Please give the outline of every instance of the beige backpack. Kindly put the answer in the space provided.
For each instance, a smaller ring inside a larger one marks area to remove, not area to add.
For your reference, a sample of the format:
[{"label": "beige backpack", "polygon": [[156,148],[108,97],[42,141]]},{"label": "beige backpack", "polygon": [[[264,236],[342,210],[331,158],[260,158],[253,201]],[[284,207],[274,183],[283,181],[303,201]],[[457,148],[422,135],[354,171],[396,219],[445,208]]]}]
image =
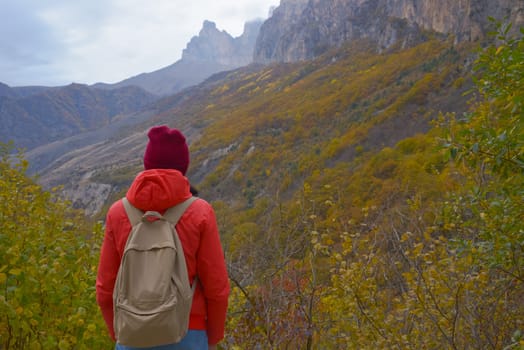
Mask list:
[{"label": "beige backpack", "polygon": [[132,226],[125,248],[116,280],[113,294],[114,310],[114,328],[117,342],[125,346],[138,347],[149,347],[179,342],[187,333],[190,313],[196,281],[190,286],[184,254],[175,226],[186,209],[196,198],[192,197],[184,202],[168,210],[163,216],[155,211],[143,212],[131,205],[127,198],[123,198],[124,207]]}]

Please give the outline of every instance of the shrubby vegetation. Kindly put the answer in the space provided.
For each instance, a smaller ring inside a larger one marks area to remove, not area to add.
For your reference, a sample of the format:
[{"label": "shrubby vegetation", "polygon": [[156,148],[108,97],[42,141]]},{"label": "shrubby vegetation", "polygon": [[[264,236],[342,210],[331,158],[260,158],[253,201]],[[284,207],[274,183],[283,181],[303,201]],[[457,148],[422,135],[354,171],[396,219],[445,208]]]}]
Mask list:
[{"label": "shrubby vegetation", "polygon": [[102,232],[101,227],[86,222],[78,212],[74,212],[69,204],[59,199],[56,194],[45,191],[32,180],[25,175],[28,165],[20,152],[14,160],[10,156],[12,149],[11,145],[1,144],[0,152],[0,349],[109,349],[108,337],[95,300],[95,281],[99,245]]},{"label": "shrubby vegetation", "polygon": [[[468,87],[463,54],[448,43],[431,41],[410,49],[383,55],[353,50],[306,64],[269,66],[261,71],[243,75],[215,88],[200,115],[195,104],[195,124],[208,125],[205,136],[194,145],[194,163],[203,162],[212,150],[227,150],[212,173],[201,182],[202,192],[221,197],[220,190],[237,188],[234,203],[214,201],[233,285],[225,349],[524,349],[524,273],[523,256],[524,232],[524,39],[506,38],[507,28],[499,24],[497,42],[484,48],[475,63],[475,87],[470,93],[471,107],[453,106],[467,113],[442,113],[431,127],[422,126],[417,135],[394,141],[380,139],[397,117],[403,123],[419,123],[432,113],[428,100],[446,108],[456,101],[439,101],[431,92]],[[25,175],[27,164],[20,153],[16,159],[10,159],[11,146],[2,144],[0,170],[0,349],[107,349],[112,348],[95,301],[94,286],[102,228],[86,221],[54,192],[44,191]],[[340,58],[344,64],[330,64]]]},{"label": "shrubby vegetation", "polygon": [[[235,286],[231,308],[229,345],[240,348],[367,349],[524,349],[524,246],[524,40],[506,38],[507,28],[499,24],[497,43],[484,49],[475,63],[476,87],[470,94],[473,103],[465,115],[444,114],[440,116],[430,132],[406,139],[369,157],[315,172],[305,181],[300,196],[275,210],[262,201],[243,217],[224,218],[224,230],[233,225],[233,241],[228,249],[232,276]],[[245,223],[261,216],[255,210],[263,211],[264,226]]]}]

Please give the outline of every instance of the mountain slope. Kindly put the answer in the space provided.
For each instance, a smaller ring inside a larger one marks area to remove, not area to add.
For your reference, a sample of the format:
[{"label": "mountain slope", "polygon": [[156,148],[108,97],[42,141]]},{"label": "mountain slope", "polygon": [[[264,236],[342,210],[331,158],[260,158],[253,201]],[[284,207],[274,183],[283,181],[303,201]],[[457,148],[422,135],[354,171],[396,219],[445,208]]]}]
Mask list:
[{"label": "mountain slope", "polygon": [[65,87],[34,89],[11,88],[8,96],[0,97],[0,139],[4,142],[13,140],[16,146],[29,149],[87,131],[97,129],[110,123],[112,119],[121,115],[135,111],[155,100],[156,97],[136,87],[127,87],[111,91],[101,90],[78,84],[72,84]]},{"label": "mountain slope", "polygon": [[[64,185],[76,204],[94,211],[99,204],[121,197],[140,166],[148,126],[163,122],[181,128],[189,137],[193,157],[189,178],[202,189],[200,195],[213,203],[232,287],[226,328],[230,330],[220,345],[225,348],[266,349],[503,349],[518,348],[523,342],[521,329],[524,312],[524,222],[521,215],[524,204],[524,37],[508,38],[505,25],[499,25],[497,39],[477,51],[471,44],[433,39],[409,48],[389,50],[377,55],[375,42],[355,41],[308,62],[247,67],[213,76],[201,85],[154,103],[148,122],[68,154],[46,172],[68,180]],[[6,317],[0,318],[4,348],[31,346],[38,348],[67,348],[81,343],[91,348],[107,348],[108,336],[99,332],[103,320],[85,318],[97,305],[87,285],[96,279],[96,257],[102,241],[102,225],[90,226],[67,209],[67,219],[57,209],[71,207],[42,190],[24,175],[26,162],[9,162],[8,147],[3,147],[0,175],[3,255],[7,264],[0,275]]]},{"label": "mountain slope", "polygon": [[311,62],[248,67],[215,75],[202,84],[156,102],[150,119],[144,124],[122,131],[119,136],[65,154],[40,173],[41,181],[49,186],[64,184],[67,192],[76,194],[79,208],[92,201],[81,197],[94,186],[111,187],[97,203],[105,202],[112,192],[118,192],[140,168],[146,129],[152,125],[165,123],[183,130],[191,143],[192,159],[189,174],[190,179],[200,186],[209,200],[224,198],[237,208],[249,208],[257,198],[279,194],[291,196],[302,181],[318,169],[352,161],[355,157],[393,145],[404,138],[430,129],[429,121],[441,111],[462,112],[466,97],[462,97],[464,73],[459,64],[467,57],[467,51],[457,50],[451,43],[434,40],[409,49],[376,56],[372,44],[362,41],[331,52]]}]

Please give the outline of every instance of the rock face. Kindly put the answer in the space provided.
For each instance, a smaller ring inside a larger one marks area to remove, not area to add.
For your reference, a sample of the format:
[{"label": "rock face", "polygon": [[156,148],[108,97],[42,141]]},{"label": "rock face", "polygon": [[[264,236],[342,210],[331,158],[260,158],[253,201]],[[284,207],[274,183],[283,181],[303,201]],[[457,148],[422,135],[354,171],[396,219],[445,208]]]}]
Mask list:
[{"label": "rock face", "polygon": [[254,61],[258,63],[268,63],[272,61],[290,62],[300,59],[305,59],[303,49],[299,43],[293,42],[294,37],[297,37],[295,31],[300,28],[303,13],[307,6],[309,0],[282,0],[279,7],[274,10],[271,17],[264,22],[261,28],[256,43],[254,51]]},{"label": "rock face", "polygon": [[254,61],[260,63],[277,62],[290,62],[310,59],[316,57],[332,47],[337,47],[349,40],[366,38],[376,42],[378,51],[397,45],[405,46],[423,39],[421,30],[431,31],[445,35],[454,35],[456,41],[473,41],[484,37],[490,29],[488,15],[502,21],[506,16],[514,25],[515,30],[524,23],[524,0],[347,0],[282,0],[280,5],[263,25],[255,48]]},{"label": "rock face", "polygon": [[243,34],[235,39],[225,31],[219,31],[214,22],[204,21],[203,26],[198,35],[192,38],[183,51],[182,58],[171,65],[150,73],[144,73],[115,84],[96,84],[99,87],[112,89],[118,87],[136,85],[151,93],[162,96],[171,95],[187,87],[198,84],[213,74],[223,71],[231,70],[248,64],[252,62],[255,43],[263,21],[256,21],[245,23]]},{"label": "rock face", "polygon": [[442,0],[438,1],[424,0],[389,0],[383,2],[391,16],[397,17],[405,19],[410,23],[415,23],[421,28],[447,34],[450,33],[455,35],[458,41],[473,41],[484,37],[489,26],[488,17],[490,16],[502,21],[507,15],[509,20],[517,26],[524,24],[524,1],[520,0]]},{"label": "rock face", "polygon": [[182,56],[182,61],[195,62],[208,62],[230,67],[239,67],[247,65],[252,62],[252,57],[257,35],[263,22],[259,21],[246,23],[243,34],[239,38],[234,38],[225,31],[219,31],[214,23],[210,21],[204,21],[203,27],[198,36],[193,37],[184,50]]}]

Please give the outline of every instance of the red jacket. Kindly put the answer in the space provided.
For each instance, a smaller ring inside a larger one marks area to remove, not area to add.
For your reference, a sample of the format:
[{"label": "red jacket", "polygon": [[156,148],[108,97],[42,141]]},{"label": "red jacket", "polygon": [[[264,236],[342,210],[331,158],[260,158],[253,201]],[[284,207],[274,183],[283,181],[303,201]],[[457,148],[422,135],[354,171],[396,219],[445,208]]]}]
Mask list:
[{"label": "red jacket", "polygon": [[[189,325],[189,329],[206,330],[209,344],[217,344],[224,336],[225,321],[230,287],[213,208],[204,199],[196,199],[185,212],[176,226],[184,250],[190,282],[198,275],[198,284],[194,296]],[[104,240],[102,245],[96,285],[97,300],[112,338],[115,339],[113,324],[113,289],[126,242],[132,228],[120,199],[112,205],[107,214]],[[188,180],[178,170],[159,169],[145,170],[137,175],[126,195],[129,201],[136,207],[144,211],[151,210],[162,212],[190,197],[190,186]]]}]

